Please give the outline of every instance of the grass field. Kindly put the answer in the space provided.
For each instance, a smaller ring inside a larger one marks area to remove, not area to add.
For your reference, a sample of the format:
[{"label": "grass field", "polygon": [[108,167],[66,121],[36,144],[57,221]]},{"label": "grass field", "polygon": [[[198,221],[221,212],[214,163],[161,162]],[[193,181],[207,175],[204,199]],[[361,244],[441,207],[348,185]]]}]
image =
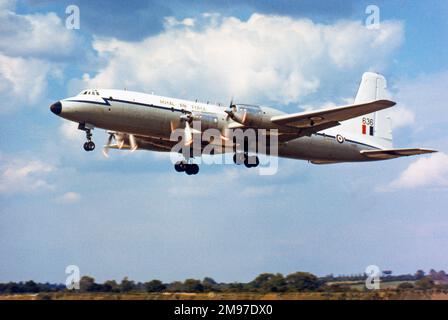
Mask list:
[{"label": "grass field", "polygon": [[28,294],[6,295],[0,295],[0,300],[373,300],[429,300],[448,300],[448,294],[444,293],[415,291],[408,291],[400,292],[396,290],[379,290],[370,292],[313,292],[291,293],[270,293],[266,294],[252,293],[117,293],[70,293],[66,292],[52,293]]}]

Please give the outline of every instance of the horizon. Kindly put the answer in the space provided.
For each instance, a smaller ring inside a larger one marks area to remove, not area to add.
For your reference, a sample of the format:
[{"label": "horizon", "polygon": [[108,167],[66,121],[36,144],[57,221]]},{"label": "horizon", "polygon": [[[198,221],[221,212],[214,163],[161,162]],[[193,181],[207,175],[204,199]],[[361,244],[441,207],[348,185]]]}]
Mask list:
[{"label": "horizon", "polygon": [[[168,282],[180,279],[211,277],[220,282],[246,282],[265,272],[288,274],[304,269],[316,275],[363,273],[371,265],[400,274],[431,269],[442,270],[448,267],[448,257],[442,250],[448,239],[446,209],[448,205],[448,93],[445,86],[448,81],[448,1],[378,1],[278,1],[274,3],[247,1],[129,1],[124,11],[122,2],[73,0],[59,2],[0,0],[0,95],[1,99],[0,188],[0,282],[21,281],[65,283],[67,266],[74,265],[98,281],[128,278],[141,282],[149,274]],[[177,176],[167,154],[143,151],[129,152],[112,150],[106,160],[99,147],[108,140],[105,130],[95,129],[93,133],[98,149],[87,154],[82,148],[84,134],[75,124],[56,117],[49,111],[49,105],[91,86],[114,87],[200,101],[221,101],[225,106],[233,97],[240,103],[270,105],[288,113],[346,104],[353,99],[364,71],[375,71],[385,75],[395,106],[390,109],[396,148],[417,147],[437,149],[435,154],[376,162],[314,165],[305,161],[278,159],[278,172],[272,176],[259,176],[256,172],[232,165],[203,165],[197,177]],[[70,4],[79,8],[79,29],[66,28]],[[369,28],[371,4],[379,9],[379,28]]]}]

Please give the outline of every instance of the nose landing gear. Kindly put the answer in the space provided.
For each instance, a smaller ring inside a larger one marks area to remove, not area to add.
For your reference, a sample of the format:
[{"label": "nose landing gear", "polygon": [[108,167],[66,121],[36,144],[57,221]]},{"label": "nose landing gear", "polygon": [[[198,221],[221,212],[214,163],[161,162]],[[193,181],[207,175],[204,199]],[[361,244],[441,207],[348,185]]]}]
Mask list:
[{"label": "nose landing gear", "polygon": [[78,129],[81,130],[85,131],[87,140],[84,144],[83,147],[85,151],[93,151],[95,148],[95,144],[92,140],[92,133],[93,127],[87,126],[84,124],[79,124]]},{"label": "nose landing gear", "polygon": [[95,149],[95,145],[93,141],[88,141],[84,143],[83,147],[85,151],[93,151]]}]

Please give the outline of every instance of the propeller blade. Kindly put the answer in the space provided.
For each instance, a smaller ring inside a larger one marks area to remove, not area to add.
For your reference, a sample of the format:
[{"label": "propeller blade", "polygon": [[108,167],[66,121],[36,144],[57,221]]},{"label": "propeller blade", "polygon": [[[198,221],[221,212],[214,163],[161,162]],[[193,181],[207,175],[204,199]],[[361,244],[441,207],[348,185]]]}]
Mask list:
[{"label": "propeller blade", "polygon": [[124,135],[122,133],[119,133],[115,134],[115,139],[117,143],[119,149],[123,149],[122,148],[124,145]]},{"label": "propeller blade", "polygon": [[225,142],[230,140],[229,135],[229,129],[227,128],[223,128],[221,132],[221,138],[222,142]]},{"label": "propeller blade", "polygon": [[102,152],[105,157],[108,158],[109,156],[109,152],[110,146],[114,137],[114,134],[112,133],[110,133],[106,144],[103,148]]},{"label": "propeller blade", "polygon": [[138,146],[134,135],[133,134],[129,134],[129,140],[131,148],[131,152],[135,152],[133,151],[137,150]]},{"label": "propeller blade", "polygon": [[188,121],[185,122],[184,135],[184,142],[185,146],[187,146],[191,145],[193,141],[193,137],[192,130]]}]

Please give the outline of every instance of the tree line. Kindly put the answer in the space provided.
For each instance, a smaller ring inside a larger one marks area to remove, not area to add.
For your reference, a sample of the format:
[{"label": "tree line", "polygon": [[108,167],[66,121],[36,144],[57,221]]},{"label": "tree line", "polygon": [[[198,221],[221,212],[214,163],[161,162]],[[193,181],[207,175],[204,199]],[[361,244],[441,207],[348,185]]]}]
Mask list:
[{"label": "tree line", "polygon": [[[146,282],[136,282],[125,277],[121,282],[110,280],[98,284],[93,277],[83,276],[79,283],[79,292],[85,292],[119,293],[140,292],[155,293],[168,292],[172,293],[179,292],[199,293],[206,292],[238,293],[243,292],[266,293],[273,292],[277,293],[286,292],[328,292],[349,291],[353,289],[343,281],[365,280],[368,275],[359,275],[351,277],[343,276],[337,277],[331,275],[320,278],[308,272],[296,272],[284,276],[279,273],[262,273],[253,280],[247,283],[236,282],[232,283],[219,283],[209,277],[200,280],[196,279],[187,279],[183,281],[175,281],[167,284],[157,279]],[[398,287],[399,290],[417,289],[421,290],[438,289],[448,290],[448,277],[443,270],[438,272],[432,270],[427,274],[421,270],[412,275],[393,276],[389,275],[382,277],[381,281],[410,281],[401,283]],[[45,292],[59,292],[68,290],[64,284],[37,283],[31,280],[26,282],[18,282],[0,283],[0,294],[34,293]]]}]

